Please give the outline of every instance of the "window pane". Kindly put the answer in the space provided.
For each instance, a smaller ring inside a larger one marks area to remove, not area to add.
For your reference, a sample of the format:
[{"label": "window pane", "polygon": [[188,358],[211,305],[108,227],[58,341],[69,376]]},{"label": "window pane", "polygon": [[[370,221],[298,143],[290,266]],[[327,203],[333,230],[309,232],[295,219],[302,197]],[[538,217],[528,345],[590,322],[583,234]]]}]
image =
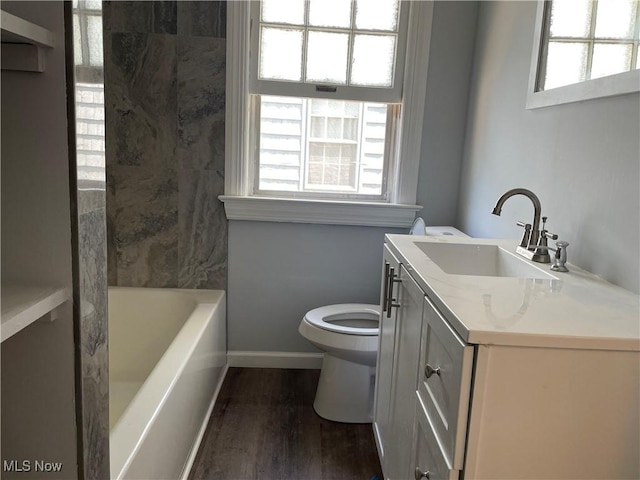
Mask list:
[{"label": "window pane", "polygon": [[596,38],[602,38],[631,39],[633,36],[636,16],[637,0],[599,0],[597,10],[595,34]]},{"label": "window pane", "polygon": [[550,33],[551,37],[589,37],[593,5],[592,0],[574,0],[570,1],[552,1],[550,28]]},{"label": "window pane", "polygon": [[89,61],[91,66],[103,66],[103,52],[102,29],[102,17],[97,15],[89,15],[87,18],[87,28],[89,51]]},{"label": "window pane", "polygon": [[374,30],[397,31],[398,21],[398,8],[399,4],[398,0],[356,0],[355,28],[366,30]]},{"label": "window pane", "polygon": [[85,9],[96,10],[102,10],[102,1],[100,0],[85,0],[85,1],[84,5]]},{"label": "window pane", "polygon": [[303,30],[293,29],[262,27],[261,32],[259,78],[270,79],[299,81],[303,78],[301,74]]},{"label": "window pane", "polygon": [[350,83],[353,85],[372,86],[392,86],[393,80],[393,73],[396,37],[389,35],[355,35],[353,49],[352,66]]},{"label": "window pane", "polygon": [[311,103],[311,113],[314,115],[332,116],[353,117],[357,118],[359,116],[360,106],[360,102],[344,101],[340,100],[318,99],[314,99]]},{"label": "window pane", "polygon": [[304,0],[261,0],[262,8],[261,17],[263,22],[274,23],[280,23],[300,25],[304,24]]},{"label": "window pane", "polygon": [[325,27],[351,28],[351,11],[352,5],[351,1],[339,0],[310,0],[309,7],[309,25]]},{"label": "window pane", "polygon": [[357,119],[344,118],[342,124],[342,138],[349,140],[356,141],[358,133],[358,123]]},{"label": "window pane", "polygon": [[74,13],[73,18],[73,27],[74,49],[74,61],[75,65],[83,65],[83,56],[80,26],[79,21],[79,17],[77,13]]},{"label": "window pane", "polygon": [[314,31],[308,31],[308,38],[307,62],[306,67],[306,80],[312,82],[316,82],[340,84],[346,84],[349,34]]},{"label": "window pane", "polygon": [[587,43],[582,43],[549,42],[546,72],[546,76],[544,86],[545,90],[579,82],[585,80],[586,76],[587,50]]},{"label": "window pane", "polygon": [[319,187],[323,186],[336,191],[345,190],[345,186],[347,191],[355,189],[357,177],[357,146],[329,143],[320,143],[314,142],[309,144],[309,164],[307,182],[311,187]]},{"label": "window pane", "polygon": [[312,117],[310,127],[310,136],[313,138],[326,138],[326,118],[322,117]]},{"label": "window pane", "polygon": [[631,64],[632,48],[632,44],[602,44],[596,43],[594,46],[591,73],[591,78],[599,78],[605,76],[624,72],[630,70]]}]

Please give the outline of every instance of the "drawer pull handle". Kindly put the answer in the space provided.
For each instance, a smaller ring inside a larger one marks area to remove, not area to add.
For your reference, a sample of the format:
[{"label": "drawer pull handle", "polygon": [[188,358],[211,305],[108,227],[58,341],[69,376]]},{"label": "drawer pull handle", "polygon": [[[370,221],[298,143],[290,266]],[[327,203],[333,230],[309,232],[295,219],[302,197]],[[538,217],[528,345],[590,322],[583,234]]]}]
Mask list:
[{"label": "drawer pull handle", "polygon": [[428,380],[433,374],[435,374],[439,376],[441,375],[441,371],[440,367],[436,367],[435,369],[428,364],[427,364],[425,368],[425,376]]},{"label": "drawer pull handle", "polygon": [[387,294],[386,305],[386,314],[387,318],[391,318],[392,314],[391,309],[400,307],[400,305],[393,296],[393,284],[402,282],[395,273],[394,267],[389,267],[387,279],[387,286],[386,290]]},{"label": "drawer pull handle", "polygon": [[427,479],[428,480],[429,478],[430,472],[428,471],[423,472],[420,468],[416,467],[415,472],[415,480]]}]

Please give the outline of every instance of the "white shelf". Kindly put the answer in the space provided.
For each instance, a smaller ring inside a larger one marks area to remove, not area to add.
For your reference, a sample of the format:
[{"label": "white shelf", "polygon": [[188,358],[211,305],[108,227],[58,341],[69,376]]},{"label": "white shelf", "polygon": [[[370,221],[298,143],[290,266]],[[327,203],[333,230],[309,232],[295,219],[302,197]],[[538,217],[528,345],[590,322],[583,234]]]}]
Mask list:
[{"label": "white shelf", "polygon": [[55,35],[49,30],[5,11],[1,9],[0,14],[0,24],[2,33],[1,38],[3,43],[24,43],[53,48],[55,45]]},{"label": "white shelf", "polygon": [[31,324],[46,315],[71,298],[71,290],[66,288],[39,286],[9,285],[1,285],[1,317],[0,340],[3,342]]},{"label": "white shelf", "polygon": [[45,28],[0,9],[0,18],[2,49],[2,70],[41,72],[45,71],[45,61],[44,48],[53,48],[55,44],[55,36],[53,32]]}]

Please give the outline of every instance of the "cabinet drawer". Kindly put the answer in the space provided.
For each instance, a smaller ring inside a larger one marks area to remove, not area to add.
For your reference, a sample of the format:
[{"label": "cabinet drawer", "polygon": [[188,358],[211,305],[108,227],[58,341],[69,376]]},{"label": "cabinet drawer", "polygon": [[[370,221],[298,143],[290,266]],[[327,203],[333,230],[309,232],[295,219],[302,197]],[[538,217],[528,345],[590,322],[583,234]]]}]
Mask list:
[{"label": "cabinet drawer", "polygon": [[473,347],[464,343],[452,329],[429,299],[425,298],[418,385],[418,394],[424,405],[427,415],[447,459],[454,469],[462,470],[472,372],[473,354]]},{"label": "cabinet drawer", "polygon": [[436,438],[421,401],[418,400],[416,408],[416,424],[414,434],[414,446],[412,470],[409,478],[435,480],[449,480],[458,479],[459,475],[459,471],[450,469]]}]

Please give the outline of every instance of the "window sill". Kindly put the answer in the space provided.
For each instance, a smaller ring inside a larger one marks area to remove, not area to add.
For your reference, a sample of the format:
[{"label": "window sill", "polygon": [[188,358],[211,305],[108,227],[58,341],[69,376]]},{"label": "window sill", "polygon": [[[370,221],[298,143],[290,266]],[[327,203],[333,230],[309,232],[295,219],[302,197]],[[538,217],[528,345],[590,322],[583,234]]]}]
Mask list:
[{"label": "window sill", "polygon": [[240,220],[320,224],[395,227],[410,227],[414,220],[416,212],[423,208],[418,205],[394,204],[371,202],[357,202],[279,198],[246,196],[235,196],[223,195],[218,198],[224,203],[227,220]]}]

